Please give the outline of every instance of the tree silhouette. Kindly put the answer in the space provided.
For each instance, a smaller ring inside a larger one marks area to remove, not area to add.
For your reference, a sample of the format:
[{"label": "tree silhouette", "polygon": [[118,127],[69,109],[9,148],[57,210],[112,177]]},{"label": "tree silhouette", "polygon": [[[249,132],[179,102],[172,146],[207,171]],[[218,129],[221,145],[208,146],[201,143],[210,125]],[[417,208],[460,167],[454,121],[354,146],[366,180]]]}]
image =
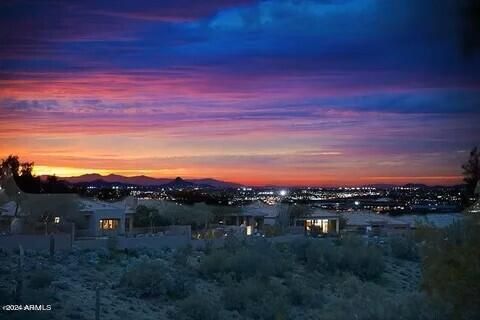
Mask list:
[{"label": "tree silhouette", "polygon": [[469,199],[474,196],[475,189],[480,180],[480,150],[475,146],[470,153],[469,158],[466,163],[462,165],[464,180],[466,184],[466,194],[467,198],[466,200],[468,206],[470,203]]},{"label": "tree silhouette", "polygon": [[462,6],[461,11],[462,16],[461,19],[462,47],[463,51],[466,56],[473,56],[480,48],[480,1],[476,0],[463,0],[458,3]]}]

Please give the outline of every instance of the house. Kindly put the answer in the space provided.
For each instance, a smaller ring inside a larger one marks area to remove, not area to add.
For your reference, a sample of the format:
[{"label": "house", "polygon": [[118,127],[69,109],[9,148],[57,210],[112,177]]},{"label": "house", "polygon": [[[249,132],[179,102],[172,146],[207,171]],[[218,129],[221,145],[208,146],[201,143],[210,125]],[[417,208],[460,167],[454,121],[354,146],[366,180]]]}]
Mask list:
[{"label": "house", "polygon": [[342,217],[346,220],[346,231],[377,235],[388,233],[400,232],[411,229],[409,223],[385,214],[379,214],[369,211],[359,211],[355,212],[342,213]]},{"label": "house", "polygon": [[277,210],[276,206],[269,205],[261,201],[256,201],[246,205],[242,206],[238,212],[230,213],[223,218],[225,225],[247,226],[251,226],[254,228],[261,228],[265,224],[273,224],[275,219]]},{"label": "house", "polygon": [[120,206],[104,202],[81,199],[80,202],[80,213],[84,215],[86,229],[80,230],[78,231],[78,235],[94,237],[98,236],[121,235],[125,234],[128,225],[128,221],[126,219],[126,210]]},{"label": "house", "polygon": [[124,211],[125,217],[125,233],[129,233],[133,231],[134,227],[133,225],[134,217],[135,212],[138,205],[138,199],[134,197],[129,196],[122,201],[111,203],[111,205],[116,207],[119,209]]},{"label": "house", "polygon": [[10,231],[10,227],[11,223],[15,216],[15,213],[17,205],[14,201],[10,201],[0,206],[0,231],[5,232],[6,232]]},{"label": "house", "polygon": [[340,215],[336,213],[321,209],[315,209],[315,211],[307,216],[294,219],[294,226],[298,228],[298,227],[302,227],[303,232],[308,236],[312,236],[334,234],[338,234],[340,229]]},{"label": "house", "polygon": [[432,226],[436,228],[444,228],[449,226],[464,219],[464,215],[459,213],[438,213],[434,214],[414,215],[406,215],[397,217],[396,219],[404,222],[409,224],[410,228],[414,229],[420,226],[425,225]]}]

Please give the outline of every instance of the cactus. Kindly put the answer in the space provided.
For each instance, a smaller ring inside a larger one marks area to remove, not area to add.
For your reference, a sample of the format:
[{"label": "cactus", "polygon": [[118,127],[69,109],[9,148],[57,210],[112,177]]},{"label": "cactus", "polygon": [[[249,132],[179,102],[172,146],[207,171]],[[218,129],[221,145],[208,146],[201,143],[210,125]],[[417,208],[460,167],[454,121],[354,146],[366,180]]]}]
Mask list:
[{"label": "cactus", "polygon": [[55,252],[55,239],[53,235],[50,235],[49,251],[50,255],[50,259],[53,260]]},{"label": "cactus", "polygon": [[22,299],[23,283],[24,281],[23,276],[24,256],[24,252],[23,248],[20,244],[19,247],[19,257],[17,267],[16,281],[15,298],[15,303],[20,304]]},{"label": "cactus", "polygon": [[100,320],[100,289],[98,286],[96,289],[96,295],[95,312],[95,320]]}]

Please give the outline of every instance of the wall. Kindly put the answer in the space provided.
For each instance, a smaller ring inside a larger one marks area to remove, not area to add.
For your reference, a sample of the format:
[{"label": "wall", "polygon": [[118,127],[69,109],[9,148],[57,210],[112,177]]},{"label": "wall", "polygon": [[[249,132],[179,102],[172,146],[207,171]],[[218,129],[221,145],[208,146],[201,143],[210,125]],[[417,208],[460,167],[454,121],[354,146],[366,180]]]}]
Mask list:
[{"label": "wall", "polygon": [[[50,236],[40,235],[5,235],[0,237],[0,248],[6,250],[14,250],[19,248],[21,244],[24,250],[49,250],[50,244]],[[71,238],[70,234],[54,234],[55,242],[55,250],[71,250]]]},{"label": "wall", "polygon": [[126,249],[147,248],[153,249],[172,248],[179,248],[188,246],[192,239],[188,236],[158,236],[156,237],[128,238],[124,237],[118,237],[118,248],[123,249],[128,248]]},{"label": "wall", "polygon": [[[117,236],[117,249],[129,249],[144,248],[155,249],[172,248],[172,249],[185,247],[191,244],[191,238],[188,236],[165,235],[163,236],[129,237]],[[75,240],[74,245],[80,249],[93,249],[108,248],[108,238],[98,238],[94,239]]]}]

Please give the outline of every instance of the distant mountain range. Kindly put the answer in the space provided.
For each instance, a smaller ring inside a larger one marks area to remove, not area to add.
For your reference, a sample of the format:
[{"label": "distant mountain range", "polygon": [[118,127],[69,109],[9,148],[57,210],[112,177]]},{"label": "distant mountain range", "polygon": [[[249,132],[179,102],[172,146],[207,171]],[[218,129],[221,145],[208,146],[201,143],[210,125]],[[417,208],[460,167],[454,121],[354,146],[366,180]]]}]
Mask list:
[{"label": "distant mountain range", "polygon": [[119,184],[145,186],[163,186],[173,188],[202,187],[208,187],[221,189],[230,188],[237,188],[243,186],[240,184],[223,181],[210,178],[185,180],[179,177],[174,179],[164,178],[156,178],[145,176],[146,175],[128,177],[114,174],[105,175],[95,174],[88,174],[72,177],[61,177],[60,179],[73,184],[84,184],[107,185]]}]

